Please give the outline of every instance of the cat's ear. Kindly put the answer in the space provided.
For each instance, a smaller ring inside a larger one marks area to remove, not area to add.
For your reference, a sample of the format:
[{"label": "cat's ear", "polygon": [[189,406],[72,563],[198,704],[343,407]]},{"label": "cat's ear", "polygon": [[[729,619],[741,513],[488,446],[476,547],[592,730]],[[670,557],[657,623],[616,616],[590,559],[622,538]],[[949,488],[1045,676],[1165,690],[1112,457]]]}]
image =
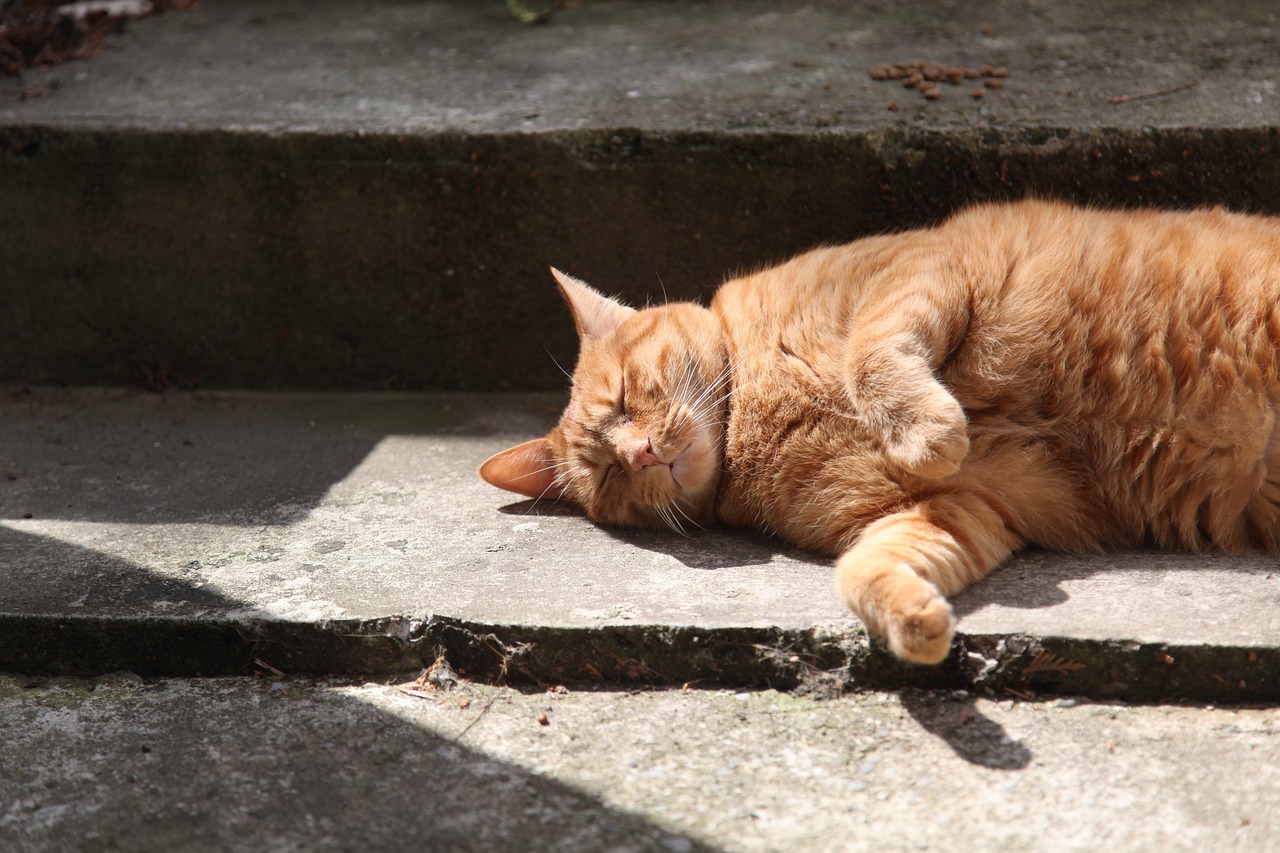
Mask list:
[{"label": "cat's ear", "polygon": [[562,493],[555,480],[556,466],[550,443],[545,437],[526,442],[493,455],[480,466],[479,473],[482,479],[492,485],[533,498],[559,499]]},{"label": "cat's ear", "polygon": [[580,338],[601,337],[613,331],[634,313],[634,309],[600,293],[586,284],[552,267],[551,271],[559,285],[562,293],[571,310]]}]

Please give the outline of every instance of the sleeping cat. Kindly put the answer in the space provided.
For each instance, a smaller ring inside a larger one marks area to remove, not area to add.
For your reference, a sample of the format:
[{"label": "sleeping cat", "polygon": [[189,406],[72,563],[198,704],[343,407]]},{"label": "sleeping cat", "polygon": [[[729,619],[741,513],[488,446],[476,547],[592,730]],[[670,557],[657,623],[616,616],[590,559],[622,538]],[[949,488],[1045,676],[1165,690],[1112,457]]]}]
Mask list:
[{"label": "sleeping cat", "polygon": [[553,269],[582,339],[570,403],[550,434],[494,455],[479,470],[486,482],[529,496],[571,500],[600,524],[683,527],[717,522],[763,530],[836,559],[838,589],[852,611],[903,660],[935,664],[947,655],[955,628],[947,597],[975,583],[1025,543],[1074,551],[1147,545],[1166,548],[1276,551],[1280,541],[1280,367],[1280,220],[1222,212],[1103,212],[1042,201],[968,208],[939,227],[813,250],[782,265],[726,282],[707,308],[687,302],[634,310]]}]

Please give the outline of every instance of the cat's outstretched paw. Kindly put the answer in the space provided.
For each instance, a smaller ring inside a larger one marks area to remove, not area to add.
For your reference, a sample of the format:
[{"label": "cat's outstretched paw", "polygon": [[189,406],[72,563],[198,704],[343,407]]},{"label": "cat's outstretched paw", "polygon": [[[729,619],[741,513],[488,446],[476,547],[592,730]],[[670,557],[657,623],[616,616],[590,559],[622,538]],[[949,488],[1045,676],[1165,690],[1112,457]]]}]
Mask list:
[{"label": "cat's outstretched paw", "polygon": [[917,602],[894,613],[889,624],[886,638],[891,651],[899,658],[918,664],[936,664],[947,658],[955,631],[955,621],[951,606],[942,596],[934,593],[922,602]]},{"label": "cat's outstretched paw", "polygon": [[944,392],[941,399],[933,401],[933,405],[921,412],[914,422],[889,437],[885,445],[885,453],[894,463],[908,472],[925,478],[938,479],[956,473],[968,452],[970,443],[967,433],[967,423],[964,412],[956,400]]}]

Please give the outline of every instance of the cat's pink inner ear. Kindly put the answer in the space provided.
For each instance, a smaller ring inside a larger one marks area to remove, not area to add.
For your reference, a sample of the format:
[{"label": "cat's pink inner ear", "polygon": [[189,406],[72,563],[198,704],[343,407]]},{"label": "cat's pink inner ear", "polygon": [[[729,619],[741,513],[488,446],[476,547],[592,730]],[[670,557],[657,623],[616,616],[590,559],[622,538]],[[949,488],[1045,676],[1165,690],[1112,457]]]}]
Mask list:
[{"label": "cat's pink inner ear", "polygon": [[552,267],[551,270],[571,310],[580,337],[601,337],[615,330],[629,317],[635,313],[634,309],[600,293],[586,284]]},{"label": "cat's pink inner ear", "polygon": [[479,470],[480,477],[492,485],[533,498],[559,499],[562,493],[555,481],[556,466],[550,444],[546,438],[538,438],[521,444],[496,454],[484,462]]}]

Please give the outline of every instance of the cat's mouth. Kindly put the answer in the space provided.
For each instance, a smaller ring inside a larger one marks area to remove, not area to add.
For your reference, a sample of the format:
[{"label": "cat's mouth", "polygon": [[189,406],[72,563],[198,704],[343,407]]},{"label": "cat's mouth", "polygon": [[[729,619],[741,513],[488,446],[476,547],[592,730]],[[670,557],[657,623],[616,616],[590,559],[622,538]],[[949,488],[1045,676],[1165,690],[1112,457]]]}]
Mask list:
[{"label": "cat's mouth", "polygon": [[688,492],[696,479],[693,467],[695,452],[696,439],[690,441],[667,466],[671,479],[682,492]]}]

